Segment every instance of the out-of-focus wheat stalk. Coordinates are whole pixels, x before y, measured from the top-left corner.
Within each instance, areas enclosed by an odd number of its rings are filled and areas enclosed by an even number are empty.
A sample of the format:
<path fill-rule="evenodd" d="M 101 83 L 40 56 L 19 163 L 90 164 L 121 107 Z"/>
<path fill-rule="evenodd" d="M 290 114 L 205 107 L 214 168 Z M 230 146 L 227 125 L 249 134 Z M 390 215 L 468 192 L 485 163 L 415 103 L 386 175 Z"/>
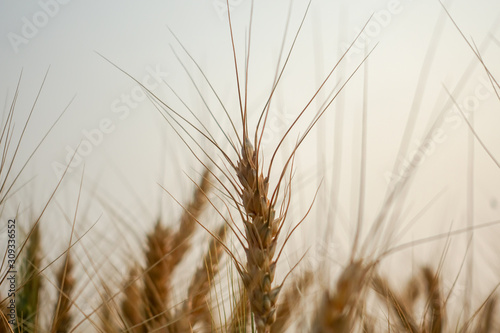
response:
<path fill-rule="evenodd" d="M 171 239 L 172 235 L 170 230 L 162 225 L 158 220 L 152 233 L 148 235 L 148 249 L 146 253 L 146 270 L 144 274 L 144 278 L 145 290 L 144 288 L 145 303 L 144 314 L 146 318 L 151 318 L 147 324 L 150 329 L 156 329 L 166 326 L 171 319 L 167 309 L 168 296 L 170 289 L 171 268 L 167 259 L 172 250 L 171 245 Z"/>
<path fill-rule="evenodd" d="M 129 331 L 138 333 L 142 332 L 142 324 L 144 320 L 144 312 L 143 314 L 144 301 L 141 293 L 142 289 L 139 271 L 137 267 L 132 267 L 130 271 L 129 276 L 126 282 L 123 290 L 124 296 L 121 306 L 123 317 Z"/>
<path fill-rule="evenodd" d="M 41 265 L 40 229 L 41 228 L 37 224 L 32 230 L 30 238 L 27 241 L 26 252 L 22 260 L 21 275 L 22 277 L 20 290 L 18 291 L 16 303 L 17 319 L 17 326 L 22 331 L 32 331 L 38 326 L 39 312 L 39 297 L 42 284 L 40 273 Z"/>
<path fill-rule="evenodd" d="M 367 284 L 370 280 L 370 276 L 373 266 L 367 266 L 361 261 L 356 261 L 349 264 L 342 272 L 337 281 L 333 291 L 327 290 L 323 291 L 323 296 L 316 308 L 316 312 L 313 319 L 313 323 L 312 332 L 318 333 L 321 332 L 352 332 L 356 326 L 358 315 L 358 311 L 362 308 L 362 304 Z"/>
<path fill-rule="evenodd" d="M 58 300 L 54 311 L 54 315 L 51 332 L 55 333 L 60 332 L 69 332 L 71 328 L 72 320 L 71 308 L 72 304 L 72 300 L 71 298 L 75 283 L 75 279 L 73 275 L 73 261 L 69 251 L 66 256 L 64 264 L 58 274 L 57 279 L 57 284 L 59 292 Z"/>
<path fill-rule="evenodd" d="M 375 291 L 379 294 L 383 301 L 387 303 L 390 308 L 396 313 L 399 320 L 400 325 L 400 329 L 403 329 L 407 332 L 418 332 L 418 327 L 417 323 L 413 317 L 413 315 L 410 311 L 407 306 L 397 294 L 392 290 L 390 286 L 386 280 L 379 276 L 375 276 L 373 279 L 373 286 Z"/>
<path fill-rule="evenodd" d="M 192 201 L 187 207 L 181 218 L 177 232 L 174 233 L 171 229 L 162 225 L 160 221 L 157 222 L 153 231 L 148 235 L 147 239 L 148 248 L 146 254 L 146 268 L 144 272 L 145 297 L 144 304 L 144 318 L 147 318 L 147 326 L 150 329 L 157 329 L 168 326 L 172 322 L 173 318 L 169 308 L 171 284 L 172 275 L 174 270 L 181 261 L 191 246 L 190 239 L 198 222 L 198 219 L 206 204 L 207 200 L 207 194 L 210 188 L 209 171 L 205 170 L 200 184 L 195 190 Z"/>
<path fill-rule="evenodd" d="M 426 287 L 427 297 L 426 311 L 428 316 L 427 321 L 427 326 L 425 330 L 431 333 L 437 333 L 441 332 L 444 328 L 445 316 L 445 303 L 442 297 L 442 293 L 437 273 L 434 273 L 431 268 L 427 267 L 423 267 L 422 271 Z"/>
<path fill-rule="evenodd" d="M 210 291 L 219 267 L 219 261 L 223 253 L 223 249 L 221 243 L 225 239 L 227 232 L 227 225 L 221 226 L 216 234 L 217 239 L 210 240 L 209 248 L 203 259 L 202 266 L 198 268 L 194 275 L 188 290 L 188 295 L 183 307 L 180 322 L 184 321 L 187 319 L 191 326 L 199 322 L 204 324 L 209 327 L 213 325 L 210 300 L 208 297 Z M 187 328 L 188 324 L 183 326 Z"/>

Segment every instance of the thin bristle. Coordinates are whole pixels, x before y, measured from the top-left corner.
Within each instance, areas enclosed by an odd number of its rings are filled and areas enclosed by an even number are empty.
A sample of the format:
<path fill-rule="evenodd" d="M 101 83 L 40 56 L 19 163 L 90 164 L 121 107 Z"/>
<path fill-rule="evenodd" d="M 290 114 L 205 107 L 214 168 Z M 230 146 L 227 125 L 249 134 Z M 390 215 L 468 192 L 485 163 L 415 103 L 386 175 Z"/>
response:
<path fill-rule="evenodd" d="M 121 331 L 117 328 L 117 326 L 113 317 L 112 310 L 110 305 L 109 302 L 104 302 L 106 303 L 102 305 L 101 310 L 99 313 L 100 322 L 100 326 L 99 326 L 104 332 L 109 333 L 117 333 Z M 130 331 L 133 332 L 135 331 Z"/>
<path fill-rule="evenodd" d="M 99 308 L 98 316 L 100 320 L 100 325 L 96 327 L 101 329 L 105 332 L 115 333 L 123 331 L 123 327 L 127 328 L 126 332 L 134 332 L 128 330 L 125 319 L 119 311 L 119 307 L 115 301 L 115 297 L 117 294 L 112 292 L 112 291 L 103 280 L 102 284 L 103 292 L 99 292 L 102 300 L 101 304 Z"/>
<path fill-rule="evenodd" d="M 418 326 L 410 311 L 408 309 L 406 305 L 402 300 L 391 288 L 386 280 L 379 276 L 375 276 L 373 279 L 373 287 L 374 289 L 382 299 L 385 302 L 389 303 L 394 312 L 396 313 L 402 327 L 406 332 L 414 333 L 418 332 Z"/>
<path fill-rule="evenodd" d="M 241 288 L 236 304 L 235 304 L 231 314 L 231 318 L 228 320 L 229 325 L 226 331 L 233 333 L 239 333 L 247 331 L 247 326 L 249 322 L 250 306 L 247 293 L 245 288 Z"/>
<path fill-rule="evenodd" d="M 221 243 L 224 239 L 226 234 L 226 225 L 222 225 L 219 229 L 216 235 L 217 239 L 211 239 L 207 253 L 203 256 L 203 262 L 201 267 L 197 269 L 189 286 L 187 298 L 184 302 L 182 309 L 178 311 L 173 321 L 173 326 L 171 330 L 178 332 L 190 331 L 195 324 L 200 323 L 207 327 L 211 327 L 213 323 L 211 311 L 208 296 L 211 289 L 214 278 L 218 271 L 219 259 L 223 252 L 223 248 Z"/>
<path fill-rule="evenodd" d="M 55 315 L 53 321 L 51 332 L 55 333 L 58 332 L 68 332 L 71 330 L 72 316 L 70 311 L 72 304 L 71 295 L 74 288 L 75 282 L 73 275 L 73 261 L 68 251 L 65 263 L 62 267 L 57 277 L 59 292 L 58 302 L 54 311 Z"/>

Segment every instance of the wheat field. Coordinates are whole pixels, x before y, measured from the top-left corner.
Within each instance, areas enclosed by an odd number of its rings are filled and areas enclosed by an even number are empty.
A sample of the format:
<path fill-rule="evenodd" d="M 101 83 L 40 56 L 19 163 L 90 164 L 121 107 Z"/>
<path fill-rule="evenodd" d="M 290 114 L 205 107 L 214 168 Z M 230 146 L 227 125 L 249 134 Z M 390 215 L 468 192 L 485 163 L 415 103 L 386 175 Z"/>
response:
<path fill-rule="evenodd" d="M 0 15 L 6 38 L 2 46 L 3 96 L 0 179 L 0 332 L 426 332 L 496 332 L 500 331 L 499 282 L 500 193 L 499 104 L 500 6 L 494 1 L 482 0 L 475 4 L 465 1 L 310 1 L 216 0 L 204 2 L 107 3 L 45 0 L 22 5 L 7 5 Z"/>

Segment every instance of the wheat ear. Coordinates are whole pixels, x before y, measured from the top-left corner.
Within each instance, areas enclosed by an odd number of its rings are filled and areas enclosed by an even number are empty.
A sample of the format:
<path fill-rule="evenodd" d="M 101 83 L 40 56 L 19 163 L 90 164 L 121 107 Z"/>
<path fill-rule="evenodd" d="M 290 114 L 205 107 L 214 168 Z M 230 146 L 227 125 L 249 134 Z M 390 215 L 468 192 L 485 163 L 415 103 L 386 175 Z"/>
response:
<path fill-rule="evenodd" d="M 240 195 L 246 213 L 243 217 L 247 244 L 246 253 L 247 260 L 246 271 L 242 272 L 243 282 L 248 294 L 256 326 L 258 332 L 269 332 L 276 316 L 276 305 L 280 288 L 271 286 L 274 280 L 276 265 L 274 258 L 282 219 L 276 216 L 274 205 L 275 201 L 271 202 L 268 197 L 269 179 L 264 177 L 259 168 L 259 160 L 258 153 L 254 149 L 247 136 L 243 143 L 241 155 L 236 167 L 237 175 L 242 187 Z"/>
<path fill-rule="evenodd" d="M 203 259 L 203 266 L 201 267 L 195 272 L 194 277 L 189 287 L 187 301 L 185 304 L 184 313 L 189 313 L 190 318 L 190 322 L 194 324 L 198 321 L 202 321 L 209 324 L 212 322 L 207 297 L 214 279 L 218 271 L 219 263 L 219 259 L 223 253 L 223 248 L 221 243 L 224 239 L 226 235 L 227 229 L 226 225 L 222 225 L 216 234 L 218 239 L 213 239 L 210 241 L 209 248 Z"/>
<path fill-rule="evenodd" d="M 210 327 L 213 323 L 208 297 L 214 278 L 218 271 L 219 258 L 223 251 L 222 242 L 226 234 L 226 226 L 225 224 L 219 228 L 215 238 L 211 239 L 207 253 L 204 256 L 202 266 L 196 270 L 189 286 L 187 298 L 183 304 L 183 308 L 179 310 L 174 319 L 172 329 L 176 332 L 190 331 L 195 324 L 202 323 Z"/>
<path fill-rule="evenodd" d="M 313 327 L 312 332 L 316 333 L 325 332 L 336 332 L 341 333 L 346 332 L 351 332 L 354 328 L 356 314 L 359 306 L 358 301 L 362 298 L 368 278 L 368 274 L 370 273 L 373 266 L 365 266 L 361 260 L 350 263 L 338 278 L 334 292 L 330 293 L 327 289 L 324 293 L 322 300 L 317 308 L 315 316 L 313 320 Z"/>
<path fill-rule="evenodd" d="M 210 173 L 209 169 L 205 169 L 201 179 L 195 190 L 191 201 L 184 211 L 179 222 L 179 227 L 177 232 L 172 235 L 172 255 L 169 257 L 170 265 L 173 269 L 180 262 L 190 248 L 190 244 L 189 240 L 196 229 L 198 223 L 198 219 L 206 206 L 207 202 L 208 202 L 207 195 L 211 187 L 211 183 L 209 177 Z"/>
<path fill-rule="evenodd" d="M 38 224 L 33 227 L 33 228 L 27 242 L 26 253 L 22 261 L 21 273 L 23 278 L 20 289 L 17 296 L 17 302 L 16 306 L 17 316 L 17 328 L 14 330 L 31 331 L 37 326 L 37 322 L 39 306 L 39 295 L 42 283 L 40 273 L 41 262 L 40 229 Z"/>
<path fill-rule="evenodd" d="M 134 267 L 130 271 L 128 279 L 123 290 L 124 294 L 124 298 L 121 305 L 121 311 L 127 326 L 127 331 L 137 333 L 143 332 L 143 328 L 141 324 L 144 322 L 143 301 L 141 294 L 141 289 L 139 277 L 140 277 L 138 268 Z"/>
<path fill-rule="evenodd" d="M 410 311 L 408 309 L 406 305 L 401 299 L 390 287 L 387 281 L 378 275 L 373 278 L 373 287 L 374 289 L 382 299 L 384 301 L 388 302 L 396 313 L 401 325 L 406 332 L 414 333 L 418 332 L 418 326 Z"/>
<path fill-rule="evenodd" d="M 71 294 L 74 288 L 75 280 L 73 276 L 73 261 L 68 251 L 66 255 L 65 264 L 61 268 L 57 276 L 57 279 L 59 291 L 58 301 L 54 311 L 55 315 L 53 321 L 51 332 L 55 333 L 64 332 L 69 332 L 71 327 L 72 317 L 70 310 L 72 303 L 71 298 Z"/>
<path fill-rule="evenodd" d="M 171 320 L 171 315 L 168 309 L 170 284 L 173 271 L 180 262 L 190 248 L 190 244 L 189 239 L 193 233 L 199 217 L 206 205 L 207 199 L 207 194 L 210 188 L 209 174 L 209 170 L 206 169 L 199 184 L 194 192 L 193 199 L 186 209 L 180 220 L 178 231 L 173 233 L 170 228 L 165 227 L 158 221 L 153 232 L 148 235 L 148 247 L 146 255 L 147 268 L 144 275 L 145 291 L 145 314 L 146 318 L 151 318 L 150 325 L 154 328 L 165 327 Z"/>
<path fill-rule="evenodd" d="M 445 314 L 445 304 L 442 298 L 440 288 L 439 278 L 429 267 L 424 267 L 422 271 L 428 297 L 426 309 L 430 316 L 426 330 L 431 333 L 438 333 L 442 332 L 444 328 Z"/>
<path fill-rule="evenodd" d="M 165 227 L 158 221 L 153 231 L 147 237 L 148 248 L 146 254 L 146 258 L 147 268 L 144 274 L 144 283 L 145 287 L 144 292 L 145 301 L 144 314 L 146 318 L 152 318 L 148 324 L 152 328 L 156 328 L 164 326 L 169 322 L 169 317 L 167 311 L 167 300 L 169 289 L 169 284 L 171 269 L 166 258 L 171 253 L 171 233 L 170 229 Z"/>

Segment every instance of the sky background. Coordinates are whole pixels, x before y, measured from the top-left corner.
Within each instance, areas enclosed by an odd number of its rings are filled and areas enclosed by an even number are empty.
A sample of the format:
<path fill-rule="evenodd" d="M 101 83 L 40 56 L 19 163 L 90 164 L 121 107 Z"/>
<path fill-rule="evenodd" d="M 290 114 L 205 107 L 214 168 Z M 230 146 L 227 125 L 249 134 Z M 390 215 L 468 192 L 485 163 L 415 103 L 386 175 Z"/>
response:
<path fill-rule="evenodd" d="M 21 73 L 19 96 L 16 105 L 16 134 L 21 129 L 47 71 L 48 75 L 20 152 L 18 167 L 28 156 L 70 101 L 75 98 L 39 150 L 23 175 L 24 181 L 35 178 L 17 194 L 16 203 L 34 199 L 34 211 L 38 211 L 59 179 L 58 172 L 79 145 L 86 156 L 72 166 L 56 201 L 60 212 L 74 209 L 81 177 L 84 169 L 84 206 L 88 211 L 81 228 L 102 218 L 97 229 L 103 231 L 103 238 L 114 238 L 106 232 L 113 217 L 101 200 L 127 216 L 132 230 L 147 231 L 160 211 L 174 216 L 180 212 L 179 206 L 160 188 L 160 184 L 182 201 L 187 199 L 201 167 L 133 80 L 110 63 L 114 64 L 141 82 L 148 82 L 155 94 L 172 107 L 190 117 L 186 109 L 165 82 L 185 101 L 222 143 L 223 138 L 183 68 L 184 63 L 195 82 L 203 82 L 202 76 L 174 37 L 173 32 L 204 71 L 233 117 L 238 120 L 239 110 L 227 14 L 223 0 L 183 1 L 23 1 L 3 0 L 0 5 L 0 100 L 4 116 L 9 108 Z M 367 108 L 367 150 L 366 225 L 375 218 L 384 197 L 412 103 L 419 102 L 417 123 L 408 150 L 399 160 L 410 161 L 431 123 L 441 111 L 446 115 L 438 133 L 424 151 L 403 209 L 404 222 L 408 223 L 430 202 L 435 202 L 421 221 L 405 235 L 406 239 L 417 239 L 467 225 L 467 209 L 468 128 L 460 115 L 451 111 L 445 87 L 474 119 L 475 129 L 495 157 L 500 158 L 500 102 L 492 92 L 484 71 L 463 38 L 447 17 L 438 1 L 338 1 L 314 0 L 311 5 L 271 109 L 271 120 L 264 145 L 267 153 L 272 152 L 284 130 L 301 110 L 369 18 L 374 15 L 360 40 L 347 55 L 319 98 L 324 101 L 338 82 L 343 83 L 361 62 L 364 54 L 378 43 L 367 64 L 356 73 L 300 150 L 296 165 L 296 196 L 302 203 L 292 208 L 299 215 L 305 213 L 316 189 L 322 184 L 312 217 L 314 227 L 301 231 L 296 240 L 298 254 L 326 230 L 324 216 L 334 219 L 342 251 L 347 252 L 354 233 L 358 199 L 361 132 L 361 111 L 365 100 Z M 249 80 L 249 110 L 261 110 L 270 91 L 288 16 L 291 25 L 284 44 L 288 51 L 307 6 L 306 1 L 295 1 L 290 15 L 287 1 L 255 1 L 250 51 Z M 471 1 L 445 1 L 446 6 L 466 37 L 478 46 L 485 62 L 496 77 L 500 78 L 500 2 L 487 0 Z M 500 170 L 476 142 L 474 157 L 473 224 L 499 219 Z M 237 56 L 242 78 L 251 2 L 247 0 L 230 0 Z M 224 129 L 231 128 L 208 85 L 200 83 L 200 90 Z M 283 152 L 289 151 L 296 138 L 313 118 L 320 105 L 319 101 L 311 107 L 288 140 Z M 414 98 L 421 72 L 426 73 L 421 95 Z M 496 249 L 477 245 L 479 257 Z M 421 255 L 431 259 L 436 248 L 430 245 Z M 338 198 L 338 207 L 331 217 L 332 198 Z M 486 232 L 478 236 L 487 241 L 495 236 Z M 500 267 L 491 267 L 490 274 L 499 274 Z M 258 119 L 255 112 L 250 114 L 250 122 Z M 367 95 L 362 94 L 366 75 Z M 98 200 L 102 205 L 91 205 L 92 200 Z M 214 154 L 207 143 L 203 147 Z"/>

